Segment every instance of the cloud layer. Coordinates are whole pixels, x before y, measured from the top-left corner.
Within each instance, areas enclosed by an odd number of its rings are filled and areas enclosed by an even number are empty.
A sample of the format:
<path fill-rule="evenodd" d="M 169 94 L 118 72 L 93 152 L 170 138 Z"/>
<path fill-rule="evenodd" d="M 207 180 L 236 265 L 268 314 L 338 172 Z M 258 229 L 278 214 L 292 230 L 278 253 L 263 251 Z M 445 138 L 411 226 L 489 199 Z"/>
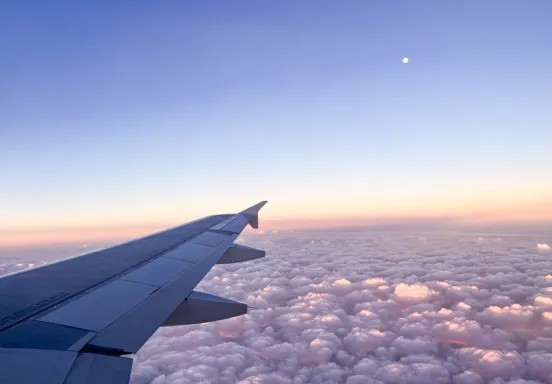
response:
<path fill-rule="evenodd" d="M 537 245 L 537 249 L 543 251 L 547 251 L 551 249 L 551 248 L 548 244 L 544 243 L 538 243 Z"/>
<path fill-rule="evenodd" d="M 308 232 L 288 233 L 281 232 L 276 234 L 248 235 L 242 242 L 268 250 L 265 259 L 242 264 L 215 267 L 197 289 L 244 302 L 253 307 L 247 315 L 213 323 L 162 329 L 157 332 L 135 357 L 132 383 L 176 384 L 193 383 L 348 383 L 446 383 L 465 384 L 488 383 L 552 383 L 552 259 L 549 253 L 536 248 L 537 239 L 530 236 L 451 236 L 426 234 L 422 237 L 372 232 Z"/>
<path fill-rule="evenodd" d="M 200 284 L 198 290 L 245 302 L 254 308 L 246 315 L 218 322 L 160 329 L 136 355 L 131 382 L 135 384 L 236 383 L 298 384 L 303 383 L 452 383 L 457 384 L 552 383 L 552 253 L 535 244 L 543 244 L 542 238 L 529 236 L 451 235 L 436 234 L 408 235 L 383 232 L 281 232 L 248 235 L 239 242 L 267 250 L 267 258 L 243 264 L 216 266 Z M 0 265 L 0 273 L 7 273 L 42 263 L 34 252 L 5 255 Z"/>

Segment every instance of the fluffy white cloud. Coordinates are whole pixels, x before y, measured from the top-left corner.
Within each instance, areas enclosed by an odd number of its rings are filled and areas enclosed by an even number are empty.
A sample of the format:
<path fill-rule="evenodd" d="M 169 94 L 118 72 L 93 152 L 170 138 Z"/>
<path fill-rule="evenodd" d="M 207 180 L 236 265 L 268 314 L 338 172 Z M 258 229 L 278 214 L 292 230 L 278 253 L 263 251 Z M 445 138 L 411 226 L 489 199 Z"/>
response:
<path fill-rule="evenodd" d="M 465 236 L 439 234 L 409 235 L 378 232 L 288 232 L 256 234 L 240 236 L 242 243 L 267 250 L 267 258 L 241 264 L 216 266 L 198 286 L 198 290 L 245 302 L 254 308 L 246 315 L 218 322 L 160 329 L 136 355 L 131 380 L 132 384 L 245 383 L 341 383 L 352 384 L 417 383 L 492 384 L 515 383 L 552 383 L 552 262 L 549 251 L 534 246 L 540 240 L 531 236 Z M 0 274 L 16 271 L 42 262 L 28 254 L 0 261 Z"/>
<path fill-rule="evenodd" d="M 408 285 L 403 283 L 399 283 L 395 288 L 394 293 L 394 297 L 397 302 L 407 304 L 412 304 L 423 303 L 429 301 L 435 294 L 435 292 L 426 286 L 420 284 Z"/>
<path fill-rule="evenodd" d="M 537 249 L 543 251 L 547 251 L 551 249 L 551 248 L 548 244 L 544 243 L 538 243 L 537 245 Z"/>
<path fill-rule="evenodd" d="M 206 324 L 160 330 L 135 357 L 132 384 L 154 383 L 170 384 L 202 381 L 208 383 L 374 383 L 452 383 L 456 384 L 552 382 L 552 297 L 552 276 L 542 272 L 552 271 L 552 263 L 541 250 L 532 249 L 533 239 L 520 237 L 475 237 L 475 241 L 459 241 L 458 237 L 435 234 L 422 239 L 416 236 L 369 233 L 304 233 L 244 236 L 244 243 L 267 250 L 267 258 L 248 263 L 215 267 L 197 289 L 246 302 L 257 308 L 242 317 Z"/>

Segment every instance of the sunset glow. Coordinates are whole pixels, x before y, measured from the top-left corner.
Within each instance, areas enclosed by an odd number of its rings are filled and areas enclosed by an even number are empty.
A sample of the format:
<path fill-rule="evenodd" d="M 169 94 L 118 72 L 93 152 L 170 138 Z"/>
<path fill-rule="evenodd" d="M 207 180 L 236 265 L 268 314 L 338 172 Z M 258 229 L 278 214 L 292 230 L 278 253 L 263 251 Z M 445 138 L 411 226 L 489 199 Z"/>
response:
<path fill-rule="evenodd" d="M 0 85 L 4 107 L 0 119 L 0 246 L 63 242 L 118 241 L 216 213 L 232 213 L 263 199 L 270 201 L 262 214 L 267 229 L 408 225 L 421 222 L 437 225 L 552 222 L 551 140 L 550 75 L 552 55 L 542 50 L 547 42 L 536 24 L 523 19 L 514 31 L 509 21 L 489 27 L 488 20 L 475 12 L 469 24 L 457 13 L 445 11 L 446 21 L 433 16 L 441 8 L 404 4 L 401 10 L 384 9 L 402 22 L 400 30 L 374 16 L 378 7 L 367 5 L 358 14 L 341 8 L 309 20 L 290 16 L 289 24 L 263 8 L 253 17 L 246 10 L 229 19 L 206 7 L 197 18 L 183 3 L 171 12 L 151 5 L 129 13 L 97 11 L 94 5 L 72 5 L 46 21 L 40 5 L 30 10 L 14 7 L 15 16 L 2 23 L 5 36 L 16 36 L 3 48 L 8 65 Z M 432 26 L 428 36 L 411 7 L 423 7 Z M 435 46 L 430 38 L 437 30 L 441 39 L 455 43 Z M 171 33 L 157 25 L 150 25 L 151 20 L 164 20 Z M 23 37 L 18 22 L 34 26 Z M 531 42 L 520 55 L 519 41 Z M 149 25 L 152 34 L 146 33 L 137 25 Z"/>
<path fill-rule="evenodd" d="M 478 224 L 544 224 L 552 222 L 552 196 L 551 198 L 519 199 L 517 204 L 504 201 L 466 202 L 461 206 L 459 201 L 438 206 L 439 202 L 408 206 L 403 201 L 398 201 L 393 208 L 388 204 L 383 203 L 379 206 L 373 201 L 367 203 L 347 201 L 308 202 L 304 204 L 295 204 L 276 201 L 270 202 L 264 209 L 262 230 L 311 229 L 342 227 L 396 227 L 413 226 L 449 229 Z M 180 219 L 168 209 L 154 218 L 148 219 L 127 215 L 115 216 L 111 223 L 102 223 L 101 218 L 95 222 L 84 223 L 79 221 L 74 222 L 69 218 L 62 222 L 58 221 L 54 227 L 45 220 L 36 226 L 31 221 L 11 227 L 7 225 L 0 229 L 0 247 L 68 243 L 107 242 L 118 242 L 145 235 L 178 225 L 186 221 L 209 215 L 208 207 L 204 209 L 195 217 L 183 213 Z M 244 206 L 234 208 L 238 210 Z M 230 212 L 231 208 L 224 211 Z"/>

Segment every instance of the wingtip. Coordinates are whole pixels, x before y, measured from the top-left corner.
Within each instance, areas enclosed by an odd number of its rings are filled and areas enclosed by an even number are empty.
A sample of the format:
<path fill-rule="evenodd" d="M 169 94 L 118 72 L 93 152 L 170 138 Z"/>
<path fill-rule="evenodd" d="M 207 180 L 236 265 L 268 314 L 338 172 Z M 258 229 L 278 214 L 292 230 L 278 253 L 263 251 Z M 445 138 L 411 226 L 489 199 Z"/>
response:
<path fill-rule="evenodd" d="M 256 215 L 261 208 L 268 202 L 266 200 L 258 203 L 242 211 L 241 213 L 250 214 Z"/>

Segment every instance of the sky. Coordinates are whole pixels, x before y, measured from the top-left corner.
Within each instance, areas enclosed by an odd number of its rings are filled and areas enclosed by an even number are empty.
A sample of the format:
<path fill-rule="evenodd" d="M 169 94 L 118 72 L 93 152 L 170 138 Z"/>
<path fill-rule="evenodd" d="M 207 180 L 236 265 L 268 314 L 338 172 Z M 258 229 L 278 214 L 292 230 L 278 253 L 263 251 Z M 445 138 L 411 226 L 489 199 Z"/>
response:
<path fill-rule="evenodd" d="M 166 227 L 211 214 L 238 211 L 261 200 L 270 200 L 262 215 L 267 225 L 287 227 L 317 223 L 398 221 L 424 219 L 543 221 L 552 219 L 552 180 L 550 176 L 552 132 L 552 52 L 549 48 L 551 2 L 489 1 L 454 2 L 350 1 L 345 4 L 331 1 L 193 2 L 73 2 L 7 1 L 0 6 L 0 148 L 0 244 L 31 243 L 67 238 L 100 238 L 115 234 L 122 237 Z"/>

